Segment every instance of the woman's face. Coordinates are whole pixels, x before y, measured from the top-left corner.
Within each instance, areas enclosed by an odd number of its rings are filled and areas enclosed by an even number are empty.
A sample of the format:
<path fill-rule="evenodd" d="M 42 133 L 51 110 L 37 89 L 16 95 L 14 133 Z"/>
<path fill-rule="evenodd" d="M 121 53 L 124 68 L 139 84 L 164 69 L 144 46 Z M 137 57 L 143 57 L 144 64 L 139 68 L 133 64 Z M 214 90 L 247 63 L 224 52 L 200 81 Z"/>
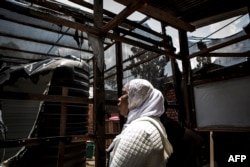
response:
<path fill-rule="evenodd" d="M 120 114 L 121 115 L 125 117 L 127 117 L 128 113 L 128 95 L 124 88 L 122 90 L 122 95 L 121 95 L 119 99 L 118 97 L 118 107 Z"/>

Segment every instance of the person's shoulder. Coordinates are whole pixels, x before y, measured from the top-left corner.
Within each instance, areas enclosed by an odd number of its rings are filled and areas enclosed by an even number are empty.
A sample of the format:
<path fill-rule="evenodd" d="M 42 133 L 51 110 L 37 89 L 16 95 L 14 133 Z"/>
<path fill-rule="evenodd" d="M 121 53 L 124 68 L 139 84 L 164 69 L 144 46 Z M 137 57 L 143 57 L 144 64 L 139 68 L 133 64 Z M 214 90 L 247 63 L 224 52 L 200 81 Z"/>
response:
<path fill-rule="evenodd" d="M 147 133 L 152 134 L 152 132 L 157 131 L 157 129 L 153 124 L 148 121 L 135 121 L 131 123 L 125 130 L 126 132 L 133 133 Z"/>
<path fill-rule="evenodd" d="M 128 128 L 133 129 L 145 129 L 145 127 L 151 126 L 151 123 L 146 121 L 135 121 L 131 123 L 129 127 L 128 125 Z"/>

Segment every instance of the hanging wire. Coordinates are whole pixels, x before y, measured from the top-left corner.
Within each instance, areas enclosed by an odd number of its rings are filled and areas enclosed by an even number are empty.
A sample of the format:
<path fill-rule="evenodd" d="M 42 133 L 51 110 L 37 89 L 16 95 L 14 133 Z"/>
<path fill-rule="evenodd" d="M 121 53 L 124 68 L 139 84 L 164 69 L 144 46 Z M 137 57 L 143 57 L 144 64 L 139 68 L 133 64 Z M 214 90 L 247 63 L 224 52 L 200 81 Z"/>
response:
<path fill-rule="evenodd" d="M 61 35 L 57 40 L 51 47 L 48 51 L 47 53 L 48 55 L 55 46 L 62 38 L 64 35 L 66 33 L 69 31 L 70 27 L 68 27 L 68 28 L 65 32 L 64 34 Z M 61 29 L 62 31 L 62 28 Z"/>
<path fill-rule="evenodd" d="M 68 27 L 68 28 L 60 37 L 58 33 L 58 38 L 56 42 L 54 43 L 48 51 L 47 53 L 48 55 L 55 46 L 62 38 L 65 34 L 66 33 L 70 30 L 70 27 Z M 79 55 L 80 59 L 79 57 L 80 61 L 80 63 L 83 59 L 81 53 L 82 55 L 82 49 L 81 51 L 82 44 L 78 45 L 78 46 L 80 50 L 80 57 Z M 58 50 L 58 54 L 60 57 L 60 53 Z M 61 33 L 62 30 L 62 26 L 60 31 Z M 83 38 L 82 35 L 81 37 Z M 83 42 L 82 40 L 81 42 Z"/>
<path fill-rule="evenodd" d="M 189 48 L 193 47 L 193 46 L 198 44 L 198 43 L 203 41 L 201 40 L 204 40 L 216 33 L 223 29 L 231 24 L 244 16 L 246 15 L 242 15 L 240 16 L 234 20 L 225 25 L 212 33 L 207 36 L 202 38 L 197 42 L 190 46 L 189 47 Z"/>

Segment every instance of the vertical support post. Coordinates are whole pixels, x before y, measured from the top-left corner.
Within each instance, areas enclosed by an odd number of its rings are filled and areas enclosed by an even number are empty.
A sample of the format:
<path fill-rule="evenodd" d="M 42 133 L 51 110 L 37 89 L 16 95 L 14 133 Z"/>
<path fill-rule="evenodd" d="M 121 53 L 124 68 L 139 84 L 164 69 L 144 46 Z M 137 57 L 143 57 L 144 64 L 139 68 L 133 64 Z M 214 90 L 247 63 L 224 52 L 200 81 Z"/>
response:
<path fill-rule="evenodd" d="M 116 41 L 115 45 L 116 49 L 116 66 L 117 76 L 116 74 L 117 80 L 117 86 L 118 94 L 117 94 L 119 98 L 122 94 L 123 80 L 123 65 L 122 60 L 123 62 L 122 55 L 122 46 L 121 42 L 117 41 Z M 122 129 L 122 127 L 125 122 L 125 118 L 123 116 L 119 116 L 120 118 L 120 129 Z M 118 36 L 120 34 L 116 32 Z"/>
<path fill-rule="evenodd" d="M 66 131 L 67 115 L 67 105 L 64 101 L 62 104 L 61 102 L 61 107 L 60 124 L 60 133 L 59 131 L 60 136 L 64 136 L 66 135 Z M 58 145 L 58 154 L 57 167 L 63 167 L 64 165 L 64 156 L 65 146 L 64 142 L 60 141 Z M 62 96 L 68 96 L 68 88 L 63 87 L 62 90 Z"/>
<path fill-rule="evenodd" d="M 183 102 L 182 89 L 181 91 L 182 87 L 181 88 L 182 80 L 182 76 L 180 71 L 178 67 L 178 65 L 176 59 L 175 59 L 171 57 L 170 57 L 172 73 L 173 83 L 174 88 L 176 97 L 176 103 L 178 104 L 178 108 L 179 112 L 178 113 L 182 112 L 184 111 L 183 106 Z M 162 33 L 165 37 L 166 35 L 167 37 L 165 27 L 163 22 L 162 24 L 161 22 L 162 29 Z M 180 120 L 182 121 L 181 117 L 180 119 L 180 113 L 178 118 L 179 122 Z M 174 54 L 174 51 L 173 52 Z"/>
<path fill-rule="evenodd" d="M 182 57 L 183 58 L 182 63 L 183 70 L 182 74 L 183 82 L 183 98 L 185 110 L 185 114 L 184 112 L 182 113 L 186 115 L 184 117 L 186 126 L 190 128 L 192 126 L 191 122 L 190 109 L 191 100 L 190 99 L 190 93 L 189 89 L 191 73 L 190 64 L 188 57 L 189 53 L 188 44 L 187 32 L 183 30 L 179 30 L 179 36 L 180 50 L 180 54 Z M 184 121 L 183 119 L 182 121 Z"/>
<path fill-rule="evenodd" d="M 210 131 L 210 167 L 214 167 L 214 144 L 213 135 L 213 131 Z"/>
<path fill-rule="evenodd" d="M 98 46 L 98 52 L 94 52 L 94 89 L 93 87 L 94 93 L 94 105 L 93 105 L 95 125 L 96 129 L 95 130 L 97 138 L 95 144 L 95 163 L 96 167 L 104 167 L 106 163 L 105 141 L 105 100 L 104 79 L 104 49 L 103 44 L 102 37 L 98 36 L 100 37 L 96 37 L 98 41 L 99 45 Z M 94 0 L 94 26 L 97 28 L 101 28 L 103 24 L 103 0 Z"/>

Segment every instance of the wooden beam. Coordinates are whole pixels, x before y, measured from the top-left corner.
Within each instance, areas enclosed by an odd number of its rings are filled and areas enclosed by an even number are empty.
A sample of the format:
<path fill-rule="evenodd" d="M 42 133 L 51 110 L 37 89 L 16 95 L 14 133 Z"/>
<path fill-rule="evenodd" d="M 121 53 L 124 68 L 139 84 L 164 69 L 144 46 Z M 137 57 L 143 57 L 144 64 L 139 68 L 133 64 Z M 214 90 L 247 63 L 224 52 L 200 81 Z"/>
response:
<path fill-rule="evenodd" d="M 67 103 L 63 102 L 62 104 L 61 102 L 61 106 L 60 121 L 60 127 L 59 132 L 60 136 L 66 136 L 66 132 L 67 116 Z M 58 156 L 57 163 L 57 167 L 63 167 L 64 161 L 65 147 L 65 143 L 61 141 L 59 141 L 58 146 L 58 151 L 57 158 Z M 68 95 L 68 88 L 64 87 L 62 89 L 62 95 L 63 97 L 67 97 Z"/>
<path fill-rule="evenodd" d="M 4 46 L 0 46 L 1 51 L 2 50 L 6 50 L 16 52 L 17 52 L 19 53 L 14 56 L 10 57 L 9 56 L 8 58 L 12 59 L 10 58 L 19 59 L 21 60 L 22 59 L 24 60 L 23 58 L 20 58 L 19 54 L 20 55 L 22 53 L 28 54 L 32 54 L 40 56 L 45 56 L 42 58 L 44 58 L 48 57 L 46 58 L 56 57 L 60 57 L 60 56 L 52 54 L 47 54 L 47 53 L 45 54 L 37 52 L 29 51 L 23 49 L 19 49 L 18 47 L 18 49 L 14 48 L 12 48 Z M 30 59 L 26 58 L 27 59 L 24 59 L 28 61 L 32 60 L 34 59 Z M 1 56 L 1 58 L 6 57 L 7 59 L 7 57 L 7 56 Z"/>
<path fill-rule="evenodd" d="M 92 34 L 99 35 L 100 35 L 100 30 L 96 29 L 98 28 L 88 26 L 81 23 L 75 22 L 75 20 L 71 20 L 68 18 L 59 15 L 55 15 L 48 12 L 41 11 L 32 7 L 27 6 L 23 6 L 6 1 L 3 1 L 0 5 L 1 6 L 12 11 L 16 12 L 32 17 L 47 21 L 55 24 L 62 25 L 72 28 L 87 32 Z"/>
<path fill-rule="evenodd" d="M 153 56 L 149 57 L 149 58 L 142 61 L 136 63 L 127 67 L 124 69 L 122 70 L 125 71 L 135 67 L 139 65 L 150 61 L 162 55 L 158 54 L 154 54 Z"/>
<path fill-rule="evenodd" d="M 248 52 L 238 53 L 217 53 L 219 52 L 215 53 L 216 52 L 209 53 L 205 55 L 202 56 L 209 57 L 250 57 L 250 51 L 246 51 Z"/>
<path fill-rule="evenodd" d="M 217 15 L 216 15 L 195 21 L 190 24 L 194 25 L 196 28 L 196 29 L 207 25 L 215 23 L 221 21 L 225 20 L 229 18 L 235 17 L 241 15 L 247 14 L 248 10 L 247 7 L 243 7 L 245 8 L 242 8 L 232 11 L 224 13 Z"/>
<path fill-rule="evenodd" d="M 246 35 L 241 36 L 225 42 L 211 47 L 206 49 L 204 49 L 198 52 L 192 54 L 187 57 L 190 59 L 194 57 L 201 56 L 213 51 L 227 46 L 241 41 L 245 40 L 250 38 L 250 34 L 246 34 Z"/>
<path fill-rule="evenodd" d="M 89 135 L 74 135 L 70 136 L 58 136 L 48 137 L 30 138 L 13 139 L 9 140 L 1 140 L 0 143 L 0 148 L 4 148 L 19 147 L 24 146 L 28 147 L 33 146 L 38 146 L 42 144 L 40 143 L 48 144 L 62 142 L 69 144 L 67 143 L 73 143 L 84 142 L 90 140 L 95 140 L 96 138 L 95 136 Z"/>
<path fill-rule="evenodd" d="M 144 4 L 141 8 L 138 9 L 138 11 L 155 19 L 165 23 L 175 28 L 180 29 L 191 32 L 195 30 L 195 27 L 188 23 L 175 17 L 170 15 L 164 11 L 158 8 L 152 6 L 148 4 Z M 114 0 L 126 6 L 129 4 L 129 0 Z"/>
<path fill-rule="evenodd" d="M 210 167 L 214 167 L 215 166 L 214 159 L 214 142 L 213 135 L 213 131 L 210 131 L 210 135 L 209 140 L 210 138 Z"/>
<path fill-rule="evenodd" d="M 109 33 L 105 36 L 111 39 L 126 43 L 132 45 L 137 46 L 146 50 L 149 51 L 155 52 L 161 54 L 166 55 L 170 57 L 176 58 L 177 59 L 182 60 L 182 57 L 178 55 L 174 54 L 173 50 L 169 49 L 170 50 L 163 50 L 158 48 L 158 47 L 150 45 L 140 42 L 136 41 L 132 39 L 127 38 L 119 36 L 114 34 Z"/>
<path fill-rule="evenodd" d="M 115 45 L 116 51 L 116 76 L 117 84 L 116 82 L 117 86 L 117 99 L 122 95 L 123 79 L 123 64 L 122 59 L 123 61 L 122 47 L 122 43 L 118 41 L 116 41 L 116 47 Z M 125 117 L 123 117 L 119 112 L 120 128 L 121 130 L 122 128 L 125 123 Z M 119 33 L 116 35 L 120 35 Z M 117 33 L 116 31 L 115 33 Z"/>
<path fill-rule="evenodd" d="M 142 24 L 150 18 L 148 17 L 146 17 L 140 21 L 139 24 L 141 25 Z M 113 46 L 114 43 L 115 45 L 116 41 L 115 41 L 105 47 L 104 50 L 106 50 L 112 46 Z M 136 27 L 132 27 L 127 31 L 131 31 L 130 32 L 134 30 L 135 30 Z M 120 35 L 124 37 L 126 35 L 124 34 L 122 35 Z M 143 27 L 144 27 L 144 26 L 143 25 Z"/>
<path fill-rule="evenodd" d="M 132 56 L 128 58 L 123 61 L 123 64 L 128 61 L 130 61 L 135 58 L 141 56 L 141 55 L 147 53 L 145 52 L 149 52 L 147 50 L 143 50 L 139 52 Z"/>
<path fill-rule="evenodd" d="M 0 95 L 0 99 L 15 99 L 30 100 L 39 101 L 56 102 L 68 103 L 81 104 L 88 104 L 93 103 L 93 101 L 87 98 L 78 97 L 68 96 L 50 95 L 43 95 L 30 93 L 14 92 L 6 91 L 2 92 L 1 90 Z"/>
<path fill-rule="evenodd" d="M 80 23 L 75 22 L 70 24 L 70 26 L 66 19 L 65 20 L 61 20 L 62 19 L 58 18 L 58 22 L 60 20 L 61 24 L 66 25 L 64 26 L 72 27 L 76 29 L 79 29 L 83 31 L 86 30 L 86 32 L 97 35 L 100 35 L 99 30 L 98 32 L 97 28 L 92 27 L 88 27 Z M 132 37 L 139 38 L 143 38 L 143 40 L 148 41 L 146 42 L 157 44 L 158 47 L 159 45 L 160 47 L 161 43 L 146 37 L 144 37 L 141 35 L 137 34 L 124 30 L 121 29 L 122 33 L 131 35 Z M 36 2 L 36 3 L 45 7 L 63 12 L 65 12 L 62 7 L 58 7 L 56 4 L 47 2 L 48 1 L 43 2 L 40 1 Z M 139 6 L 143 4 L 139 3 L 139 5 L 136 3 L 134 2 L 130 5 L 131 7 L 126 8 L 124 13 L 127 14 L 129 13 L 127 12 L 134 12 L 130 9 L 134 9 L 134 8 Z M 117 15 L 113 20 L 118 19 L 122 17 L 125 17 L 125 15 L 121 14 L 122 15 Z M 42 15 L 46 14 L 38 11 L 33 13 L 35 13 L 35 15 Z M 49 19 L 44 17 L 42 17 L 44 21 L 45 20 L 48 21 L 52 19 L 53 18 L 53 14 Z M 80 17 L 77 15 L 71 14 L 71 16 L 78 18 Z M 94 32 L 91 30 L 92 28 L 96 30 Z M 160 34 L 154 33 L 155 36 L 156 34 L 159 36 L 160 36 Z M 69 14 L 71 12 L 66 12 L 66 14 Z M 113 25 L 112 19 L 109 23 L 112 23 Z M 80 25 L 82 25 L 82 27 L 83 29 L 78 28 L 81 27 Z M 120 23 L 123 20 L 117 21 Z M 143 1 L 147 1 L 145 0 L 142 0 L 139 2 Z M 152 31 L 148 32 L 150 33 L 151 32 L 152 34 Z M 93 7 L 91 6 L 90 6 L 88 7 Z M 87 28 L 89 29 L 85 29 L 85 28 Z M 85 2 L 84 4 L 86 5 Z M 122 11 L 121 13 L 123 13 Z M 134 26 L 136 26 L 135 24 Z M 105 27 L 104 25 L 103 27 Z M 65 23 L 67 24 L 64 24 Z"/>
<path fill-rule="evenodd" d="M 123 36 L 130 36 L 136 38 L 141 41 L 144 41 L 152 44 L 153 45 L 160 47 L 162 47 L 166 45 L 166 43 L 164 43 L 161 41 L 156 40 L 148 37 L 149 36 L 139 34 L 139 33 L 132 32 L 124 29 L 119 28 L 118 31 L 123 34 L 125 35 Z"/>
<path fill-rule="evenodd" d="M 27 37 L 23 37 L 20 33 L 20 35 L 16 35 L 1 33 L 0 31 L 0 36 L 8 37 L 10 38 L 22 40 L 32 42 L 43 44 L 51 46 L 54 46 L 66 48 L 74 50 L 82 51 L 83 52 L 92 53 L 92 51 L 85 49 L 79 49 L 79 47 L 70 46 L 63 44 L 58 44 L 60 43 L 55 44 L 54 42 L 47 41 L 43 41 L 39 39 L 32 38 L 31 36 Z M 42 53 L 37 52 L 36 54 L 38 54 L 38 55 Z M 49 56 L 49 53 L 48 54 Z"/>
<path fill-rule="evenodd" d="M 133 12 L 132 9 L 138 6 L 142 6 L 143 4 L 144 3 L 135 4 L 135 2 L 132 2 L 130 6 L 129 6 L 120 13 L 119 15 L 116 15 L 113 13 L 107 11 L 105 12 L 114 17 L 114 18 L 103 27 L 107 26 L 108 24 L 112 24 L 112 28 L 116 26 L 115 25 L 114 20 L 118 19 L 118 23 L 121 23 L 123 20 L 121 18 L 125 19 L 126 23 L 129 24 L 131 24 L 131 27 L 138 28 L 143 30 L 158 37 L 163 38 L 163 37 L 161 34 L 154 31 L 141 25 L 126 19 L 125 18 L 126 15 L 120 14 L 123 13 L 124 13 L 128 15 L 132 13 Z M 84 13 L 81 11 L 72 12 L 72 10 L 70 7 L 64 6 L 60 6 L 58 3 L 41 0 L 40 0 L 33 2 L 35 3 L 42 6 L 47 8 L 50 9 L 61 12 L 80 20 L 83 22 L 85 20 L 93 22 L 92 20 L 84 17 Z M 121 33 L 129 35 L 136 38 L 142 39 L 147 42 L 157 44 L 155 45 L 159 46 L 163 45 L 163 43 L 158 41 L 156 41 L 138 34 L 134 33 L 131 32 L 124 29 L 119 29 L 119 30 Z M 82 1 L 78 2 L 77 0 L 72 0 L 72 2 L 78 3 L 81 5 L 85 5 L 89 8 L 93 9 L 93 5 L 87 3 Z M 31 0 L 27 0 L 31 2 L 33 1 Z M 90 13 L 87 14 L 91 15 Z M 146 0 L 142 0 L 144 1 Z M 127 10 L 127 14 L 126 12 Z"/>
<path fill-rule="evenodd" d="M 106 24 L 107 25 L 102 26 L 101 31 L 103 33 L 105 33 L 117 26 L 125 19 L 136 10 L 140 8 L 146 1 L 147 0 L 141 0 L 133 1 L 135 0 L 130 0 L 130 1 L 127 5 L 127 7 L 123 10 L 116 16 L 110 21 Z"/>
<path fill-rule="evenodd" d="M 35 0 L 37 1 L 31 0 L 25 0 L 27 1 L 38 5 L 46 8 L 51 9 L 58 12 L 63 13 L 69 16 L 71 16 L 78 19 L 80 21 L 85 22 L 85 21 L 89 22 L 93 22 L 93 14 L 76 8 L 69 6 L 65 4 L 54 1 L 42 0 Z"/>
<path fill-rule="evenodd" d="M 182 98 L 183 103 L 179 104 L 181 105 L 180 107 L 184 110 L 180 110 L 181 121 L 182 125 L 188 127 L 188 128 L 192 128 L 191 113 L 191 103 L 189 87 L 190 83 L 191 73 L 191 69 L 190 62 L 188 59 L 189 52 L 188 45 L 188 41 L 187 32 L 183 30 L 179 30 L 179 36 L 180 50 L 180 54 L 183 58 L 182 65 L 182 77 L 183 95 L 183 100 Z"/>
<path fill-rule="evenodd" d="M 94 72 L 93 70 L 94 78 L 94 85 L 93 89 L 94 95 L 94 103 L 93 107 L 94 115 L 93 113 L 94 119 L 94 128 L 95 132 L 98 137 L 96 141 L 95 142 L 95 166 L 98 167 L 104 167 L 106 163 L 105 139 L 105 100 L 104 79 L 104 50 L 102 37 L 98 36 L 94 37 L 93 37 L 95 41 L 99 43 L 98 50 L 98 52 L 94 52 L 94 57 L 93 61 L 94 65 Z M 94 0 L 94 26 L 96 29 L 100 29 L 102 27 L 103 23 L 103 0 Z M 94 50 L 92 43 L 92 49 Z"/>
<path fill-rule="evenodd" d="M 196 128 L 193 130 L 200 132 L 207 132 L 211 131 L 216 132 L 250 132 L 250 128 L 248 127 L 206 127 L 202 128 Z"/>
<path fill-rule="evenodd" d="M 142 23 L 138 23 L 127 19 L 124 19 L 123 22 L 124 23 L 130 26 L 131 26 L 132 29 L 136 29 L 134 28 L 140 29 L 144 31 L 154 35 L 158 37 L 162 38 L 162 35 L 160 33 L 153 30 L 142 25 Z M 68 0 L 75 3 L 79 5 L 81 5 L 92 10 L 93 10 L 93 5 L 87 2 L 80 0 Z M 104 9 L 103 11 L 105 15 L 106 15 L 113 18 L 117 15 L 116 14 Z M 149 19 L 149 17 L 146 17 L 146 19 Z M 120 25 L 124 27 L 126 27 L 122 25 L 122 24 Z M 144 22 L 144 18 L 142 21 Z"/>

